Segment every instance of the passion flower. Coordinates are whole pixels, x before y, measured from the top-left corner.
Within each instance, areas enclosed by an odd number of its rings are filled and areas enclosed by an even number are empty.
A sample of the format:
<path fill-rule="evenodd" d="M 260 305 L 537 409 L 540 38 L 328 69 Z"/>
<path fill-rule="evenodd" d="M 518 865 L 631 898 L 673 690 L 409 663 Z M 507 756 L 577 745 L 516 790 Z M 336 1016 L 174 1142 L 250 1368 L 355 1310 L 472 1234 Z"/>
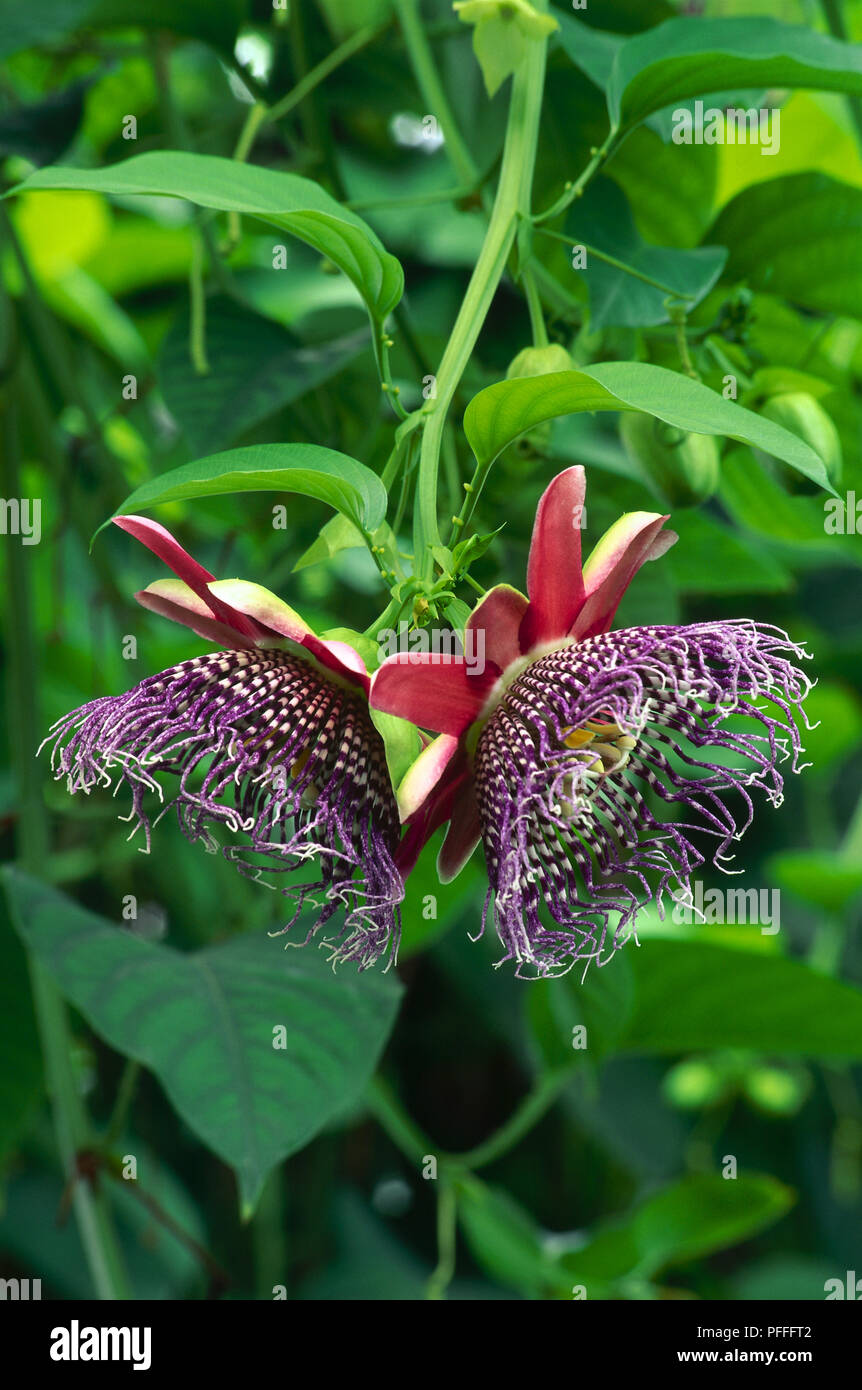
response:
<path fill-rule="evenodd" d="M 643 900 L 688 897 L 691 874 L 709 858 L 721 869 L 753 816 L 755 791 L 777 806 L 782 800 L 781 762 L 799 771 L 800 739 L 797 722 L 810 682 L 792 660 L 807 655 L 783 633 L 748 619 L 610 630 L 620 600 L 642 564 L 660 557 L 677 538 L 664 528 L 667 516 L 643 512 L 625 514 L 608 530 L 581 570 L 580 525 L 585 493 L 584 470 L 574 466 L 556 477 L 540 500 L 530 549 L 527 596 L 504 584 L 489 591 L 469 618 L 469 627 L 483 630 L 487 662 L 481 675 L 457 658 L 391 656 L 373 676 L 370 704 L 440 733 L 419 756 L 398 791 L 402 817 L 409 823 L 404 852 L 412 858 L 438 826 L 450 822 L 437 864 L 442 880 L 452 879 L 482 839 L 490 882 L 484 921 L 491 914 L 507 960 L 514 960 L 519 974 L 562 974 L 576 962 L 605 962 L 633 933 L 636 913 Z"/>
<path fill-rule="evenodd" d="M 370 679 L 361 656 L 346 642 L 318 638 L 297 613 L 260 585 L 239 580 L 216 581 L 161 525 L 142 517 L 124 516 L 114 520 L 166 562 L 179 578 L 155 582 L 135 596 L 143 606 L 183 624 L 221 649 L 146 678 L 125 694 L 100 697 L 63 717 L 52 729 L 52 765 L 71 793 L 122 784 L 131 792 L 133 833 L 140 829 L 149 853 L 153 824 L 172 808 L 187 839 L 223 855 L 249 876 L 260 879 L 268 869 L 296 908 L 283 930 L 287 933 L 309 903 L 317 909 L 306 941 L 343 910 L 340 928 L 325 940 L 335 961 L 355 961 L 364 969 L 386 952 L 396 958 L 403 883 L 396 861 L 400 826 L 383 744 L 367 709 Z M 319 869 L 314 883 L 283 880 L 311 863 Z M 147 806 L 153 796 L 164 804 L 154 821 Z M 217 829 L 232 837 L 221 846 Z M 163 778 L 173 782 L 166 800 Z"/>

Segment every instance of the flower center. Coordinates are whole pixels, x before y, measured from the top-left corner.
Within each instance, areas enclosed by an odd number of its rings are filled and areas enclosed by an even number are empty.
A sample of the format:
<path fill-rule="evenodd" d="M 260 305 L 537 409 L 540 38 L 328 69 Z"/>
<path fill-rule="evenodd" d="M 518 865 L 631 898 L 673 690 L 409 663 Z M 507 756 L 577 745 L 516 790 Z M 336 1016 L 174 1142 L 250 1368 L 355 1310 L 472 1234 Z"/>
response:
<path fill-rule="evenodd" d="M 585 763 L 588 772 L 603 775 L 620 770 L 628 761 L 630 753 L 636 746 L 637 740 L 624 732 L 615 722 L 605 722 L 599 719 L 587 719 L 582 727 L 573 727 L 561 738 L 564 746 L 582 755 L 579 760 Z"/>

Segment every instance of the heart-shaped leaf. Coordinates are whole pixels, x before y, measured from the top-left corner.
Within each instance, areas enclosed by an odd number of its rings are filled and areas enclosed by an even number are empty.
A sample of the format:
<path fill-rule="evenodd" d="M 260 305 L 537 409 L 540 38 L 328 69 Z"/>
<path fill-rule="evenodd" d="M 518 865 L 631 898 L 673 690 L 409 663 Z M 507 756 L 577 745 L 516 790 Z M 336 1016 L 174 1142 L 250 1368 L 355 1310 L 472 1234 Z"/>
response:
<path fill-rule="evenodd" d="M 264 936 L 241 936 L 190 954 L 134 936 L 18 871 L 5 870 L 4 879 L 13 918 L 23 940 L 68 999 L 111 1046 L 155 1071 L 175 1109 L 206 1145 L 237 1171 L 244 1211 L 251 1211 L 270 1168 L 309 1142 L 330 1119 L 360 1099 L 395 1019 L 400 991 L 397 979 L 376 972 L 333 971 L 322 952 L 312 948 L 284 951 L 282 943 Z"/>

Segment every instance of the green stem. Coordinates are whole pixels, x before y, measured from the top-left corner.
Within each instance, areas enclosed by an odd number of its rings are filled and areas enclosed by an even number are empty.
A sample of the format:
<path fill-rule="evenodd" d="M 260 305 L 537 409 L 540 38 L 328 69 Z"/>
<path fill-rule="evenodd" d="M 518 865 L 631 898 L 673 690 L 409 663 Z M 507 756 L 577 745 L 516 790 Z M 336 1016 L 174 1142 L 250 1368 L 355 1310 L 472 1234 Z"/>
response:
<path fill-rule="evenodd" d="M 369 1085 L 365 1098 L 369 1109 L 381 1127 L 399 1151 L 416 1164 L 421 1164 L 426 1156 L 439 1153 L 432 1142 L 404 1111 L 391 1087 L 381 1077 L 374 1077 Z"/>
<path fill-rule="evenodd" d="M 395 8 L 408 52 L 409 59 L 421 94 L 430 114 L 435 116 L 444 138 L 446 153 L 460 182 L 474 189 L 480 173 L 462 136 L 437 70 L 430 44 L 420 16 L 417 0 L 395 0 Z"/>
<path fill-rule="evenodd" d="M 95 1290 L 99 1299 L 122 1299 L 131 1297 L 106 1200 L 77 1172 L 77 1154 L 93 1145 L 90 1124 L 79 1093 L 73 1062 L 74 1043 L 64 1002 L 53 982 L 34 958 L 29 959 L 34 1004 L 58 1149 Z M 31 592 L 27 558 L 34 553 L 13 539 L 8 546 L 8 605 L 9 699 L 10 724 L 15 730 L 12 749 L 17 775 L 21 807 L 17 834 L 20 865 L 29 873 L 42 873 L 50 846 L 38 765 L 34 757 L 39 731 L 37 661 L 33 633 Z M 15 381 L 13 377 L 4 394 L 3 486 L 6 497 L 21 497 L 19 468 Z"/>
<path fill-rule="evenodd" d="M 432 546 L 441 543 L 437 515 L 437 485 L 440 451 L 449 406 L 467 365 L 501 279 L 514 242 L 519 217 L 528 215 L 544 82 L 546 40 L 530 40 L 523 64 L 514 76 L 503 158 L 497 193 L 483 245 L 437 373 L 437 395 L 424 406 L 425 425 L 421 445 L 414 525 L 414 562 L 417 574 L 427 582 L 433 574 Z"/>
<path fill-rule="evenodd" d="M 700 376 L 695 368 L 690 355 L 686 329 L 687 321 L 687 312 L 684 306 L 673 305 L 668 308 L 669 317 L 674 328 L 677 348 L 683 370 L 688 376 L 695 380 L 700 381 Z"/>
<path fill-rule="evenodd" d="M 121 1076 L 113 1109 L 104 1138 L 102 1147 L 109 1152 L 121 1139 L 126 1127 L 141 1069 L 140 1064 L 132 1059 L 127 1059 Z"/>
<path fill-rule="evenodd" d="M 553 1106 L 563 1089 L 572 1079 L 572 1070 L 565 1069 L 549 1073 L 541 1078 L 516 1109 L 510 1118 L 489 1140 L 470 1151 L 458 1156 L 458 1162 L 461 1167 L 473 1170 L 487 1165 L 500 1157 L 524 1138 Z"/>
<path fill-rule="evenodd" d="M 447 1171 L 454 1176 L 465 1171 L 474 1171 L 500 1158 L 524 1138 L 552 1107 L 565 1087 L 572 1081 L 573 1072 L 569 1067 L 547 1073 L 539 1079 L 501 1128 L 484 1143 L 464 1153 L 450 1153 L 441 1151 L 404 1111 L 392 1089 L 379 1077 L 373 1080 L 366 1093 L 366 1102 L 378 1122 L 396 1146 L 410 1161 L 419 1164 L 428 1156 L 436 1156 L 439 1170 Z"/>
<path fill-rule="evenodd" d="M 609 160 L 616 147 L 617 141 L 617 133 L 611 130 L 602 145 L 591 150 L 591 159 L 575 182 L 566 184 L 563 193 L 546 211 L 533 217 L 534 225 L 538 227 L 545 222 L 551 220 L 568 208 L 575 199 L 581 196 L 588 184 L 604 163 Z"/>
<path fill-rule="evenodd" d="M 538 348 L 548 347 L 549 342 L 546 324 L 536 278 L 531 267 L 527 264 L 522 271 L 521 278 L 530 317 L 533 345 Z"/>
<path fill-rule="evenodd" d="M 203 252 L 201 237 L 194 237 L 189 277 L 190 311 L 189 350 L 193 369 L 198 376 L 208 375 L 210 371 L 206 347 L 206 309 L 203 264 Z"/>
<path fill-rule="evenodd" d="M 437 1224 L 438 1263 L 427 1283 L 426 1298 L 432 1301 L 443 1299 L 455 1273 L 456 1258 L 457 1210 L 457 1196 L 454 1186 L 445 1179 L 440 1179 L 437 1202 Z"/>
<path fill-rule="evenodd" d="M 262 118 L 265 123 L 277 122 L 290 112 L 334 71 L 345 62 L 372 42 L 386 30 L 388 24 L 363 27 L 347 38 L 316 65 L 310 69 L 282 99 L 271 106 Z"/>

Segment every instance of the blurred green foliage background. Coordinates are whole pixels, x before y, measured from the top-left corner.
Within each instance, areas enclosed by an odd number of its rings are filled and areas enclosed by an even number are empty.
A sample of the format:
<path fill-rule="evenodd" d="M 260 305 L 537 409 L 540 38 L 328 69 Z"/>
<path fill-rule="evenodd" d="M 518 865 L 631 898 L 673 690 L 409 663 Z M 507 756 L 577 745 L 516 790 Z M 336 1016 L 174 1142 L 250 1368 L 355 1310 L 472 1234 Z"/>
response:
<path fill-rule="evenodd" d="M 71 1077 L 93 1123 L 78 1184 L 93 1188 L 133 1296 L 353 1299 L 416 1299 L 445 1289 L 455 1298 L 569 1298 L 583 1284 L 591 1297 L 824 1298 L 824 1282 L 859 1266 L 862 1198 L 862 960 L 858 931 L 862 876 L 861 535 L 828 533 L 822 494 L 745 447 L 724 441 L 717 488 L 694 506 L 673 506 L 679 544 L 632 586 L 617 625 L 749 616 L 779 625 L 815 653 L 808 771 L 789 782 L 782 810 L 763 808 L 738 851 L 739 886 L 781 890 L 781 932 L 642 917 L 639 938 L 600 973 L 529 985 L 493 968 L 495 943 L 476 934 L 484 892 L 480 852 L 451 886 L 438 884 L 431 845 L 409 884 L 398 978 L 336 976 L 265 935 L 280 925 L 278 901 L 162 824 L 144 857 L 106 794 L 72 800 L 29 755 L 55 718 L 98 694 L 115 693 L 207 646 L 134 605 L 133 592 L 160 575 L 158 565 L 120 533 L 88 538 L 136 485 L 179 463 L 243 443 L 303 439 L 344 451 L 380 471 L 391 448 L 393 418 L 377 382 L 364 310 L 354 287 L 310 249 L 253 220 L 208 216 L 176 199 L 36 191 L 7 202 L 2 232 L 3 495 L 42 499 L 42 543 L 29 548 L 3 536 L 9 762 L 0 773 L 2 857 L 21 858 L 22 821 L 44 804 L 48 839 L 8 890 L 19 928 L 0 934 L 0 1275 L 42 1277 L 45 1297 L 87 1297 L 97 1286 L 63 1187 L 20 934 L 72 1006 Z M 234 154 L 254 98 L 280 102 L 345 40 L 356 48 L 280 118 L 257 129 L 249 159 L 313 179 L 360 212 L 405 267 L 407 294 L 393 321 L 393 375 L 410 410 L 438 362 L 483 236 L 483 206 L 421 122 L 427 115 L 398 18 L 388 0 L 293 0 L 287 12 L 260 0 L 3 3 L 0 144 L 5 189 L 47 163 L 103 166 L 149 149 Z M 736 374 L 742 401 L 841 459 L 838 494 L 862 496 L 862 133 L 859 98 L 798 90 L 780 95 L 781 151 L 766 159 L 756 147 L 674 145 L 656 121 L 636 128 L 579 206 L 575 233 L 658 274 L 695 246 L 727 247 L 727 262 L 685 325 L 693 369 L 714 389 Z M 385 602 L 371 558 L 360 548 L 296 568 L 329 516 L 321 505 L 288 498 L 288 530 L 273 529 L 271 495 L 164 505 L 157 515 L 213 573 L 257 579 L 318 626 L 365 627 Z M 504 529 L 472 571 L 479 583 L 523 582 L 534 505 L 553 474 L 574 461 L 588 465 L 588 547 L 622 510 L 691 501 L 647 472 L 648 449 L 607 414 L 569 417 L 507 449 L 480 499 L 478 530 Z M 563 244 L 542 242 L 550 336 L 580 363 L 634 358 L 682 370 L 678 333 L 643 282 L 573 274 Z M 551 203 L 608 130 L 604 96 L 557 43 L 551 52 L 536 174 L 535 205 Z M 506 89 L 488 101 L 467 32 L 443 0 L 420 6 L 440 75 L 481 180 L 493 186 L 505 123 Z M 511 278 L 498 293 L 451 418 L 531 341 L 529 313 Z M 709 17 L 765 15 L 862 38 L 862 5 L 709 0 L 685 10 Z M 624 37 L 677 13 L 664 0 L 604 0 L 577 15 L 583 24 Z M 191 359 L 189 279 L 204 267 L 206 373 Z M 446 438 L 447 509 L 457 510 L 469 453 L 457 426 Z M 316 1110 L 304 1071 L 330 1044 L 341 1059 Z M 466 1153 L 490 1145 L 430 1177 L 423 1157 Z M 286 1072 L 273 1069 L 274 1026 L 287 1029 Z M 131 971 L 139 992 L 120 1005 L 114 986 Z M 190 1086 L 183 1067 L 194 1056 L 208 1087 Z M 590 1030 L 585 1053 L 571 1047 L 579 1022 Z M 136 1182 L 122 1181 L 125 1156 L 137 1158 Z M 285 241 L 285 268 L 273 269 L 273 245 Z"/>

